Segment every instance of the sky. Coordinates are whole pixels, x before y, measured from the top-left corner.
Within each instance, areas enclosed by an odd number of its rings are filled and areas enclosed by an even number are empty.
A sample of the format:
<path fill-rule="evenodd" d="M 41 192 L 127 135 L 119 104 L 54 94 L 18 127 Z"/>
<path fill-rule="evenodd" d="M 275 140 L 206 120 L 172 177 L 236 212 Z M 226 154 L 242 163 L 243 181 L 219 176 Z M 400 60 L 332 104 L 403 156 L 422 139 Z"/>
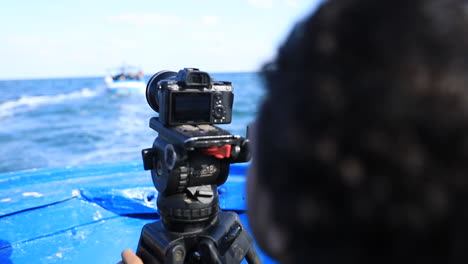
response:
<path fill-rule="evenodd" d="M 161 70 L 177 71 L 185 67 L 193 67 L 210 72 L 233 72 L 256 71 L 276 54 L 277 49 L 287 36 L 293 25 L 316 8 L 320 0 L 127 0 L 3 0 L 0 10 L 0 23 L 1 27 L 0 42 L 0 79 L 60 78 L 65 77 L 96 77 L 106 75 L 112 70 L 124 64 L 139 67 L 148 75 Z"/>

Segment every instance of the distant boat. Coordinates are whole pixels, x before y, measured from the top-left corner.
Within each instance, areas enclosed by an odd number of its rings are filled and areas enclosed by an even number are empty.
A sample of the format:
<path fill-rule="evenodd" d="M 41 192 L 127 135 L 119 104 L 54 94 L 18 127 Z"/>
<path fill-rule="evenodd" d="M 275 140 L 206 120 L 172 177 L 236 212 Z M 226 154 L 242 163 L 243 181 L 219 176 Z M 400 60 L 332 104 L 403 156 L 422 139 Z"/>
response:
<path fill-rule="evenodd" d="M 106 85 L 106 90 L 111 93 L 145 93 L 146 87 L 146 82 L 144 79 L 143 71 L 136 67 L 124 65 L 124 66 L 118 68 L 118 71 L 113 73 L 106 76 L 104 80 Z"/>

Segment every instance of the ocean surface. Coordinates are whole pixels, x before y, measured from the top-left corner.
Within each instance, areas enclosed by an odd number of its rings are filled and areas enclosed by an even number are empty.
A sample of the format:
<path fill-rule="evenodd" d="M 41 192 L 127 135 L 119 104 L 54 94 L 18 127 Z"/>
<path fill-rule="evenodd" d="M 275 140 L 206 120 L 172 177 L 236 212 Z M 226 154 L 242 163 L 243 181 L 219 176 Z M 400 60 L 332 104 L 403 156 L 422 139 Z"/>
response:
<path fill-rule="evenodd" d="M 158 115 L 147 103 L 144 93 L 122 94 L 109 93 L 105 90 L 104 77 L 94 77 L 92 78 L 73 78 L 22 80 L 0 80 L 0 173 L 21 170 L 123 161 L 141 159 L 141 149 L 150 148 L 158 133 L 149 127 L 149 118 Z M 234 89 L 233 123 L 219 126 L 233 134 L 246 135 L 246 127 L 255 117 L 259 103 L 264 93 L 260 76 L 256 73 L 209 73 L 215 80 L 232 82 Z M 144 78 L 149 81 L 150 75 Z"/>

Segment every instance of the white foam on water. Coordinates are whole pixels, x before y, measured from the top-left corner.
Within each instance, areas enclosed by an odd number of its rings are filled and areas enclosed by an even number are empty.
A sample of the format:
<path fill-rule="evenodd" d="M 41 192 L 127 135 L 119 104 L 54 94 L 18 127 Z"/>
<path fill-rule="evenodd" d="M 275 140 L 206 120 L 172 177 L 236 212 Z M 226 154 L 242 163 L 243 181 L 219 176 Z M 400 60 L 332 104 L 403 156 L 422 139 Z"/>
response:
<path fill-rule="evenodd" d="M 81 89 L 81 90 L 69 93 L 53 95 L 35 96 L 23 96 L 18 99 L 7 101 L 0 104 L 0 118 L 5 117 L 11 116 L 17 113 L 20 113 L 32 110 L 38 107 L 38 106 L 61 103 L 68 100 L 93 97 L 99 94 L 98 92 L 85 88 Z"/>

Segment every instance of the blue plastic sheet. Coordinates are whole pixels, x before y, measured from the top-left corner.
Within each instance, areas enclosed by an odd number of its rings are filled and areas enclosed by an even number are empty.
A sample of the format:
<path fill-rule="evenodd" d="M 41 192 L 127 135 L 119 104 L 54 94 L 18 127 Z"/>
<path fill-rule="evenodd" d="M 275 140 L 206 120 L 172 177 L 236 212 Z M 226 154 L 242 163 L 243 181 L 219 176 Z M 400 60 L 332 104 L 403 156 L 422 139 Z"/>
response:
<path fill-rule="evenodd" d="M 0 264 L 41 263 L 117 263 L 120 259 L 120 252 L 127 248 L 136 250 L 141 230 L 145 224 L 158 220 L 156 204 L 157 192 L 152 183 L 149 172 L 144 170 L 140 161 L 132 161 L 117 163 L 89 165 L 17 172 L 0 174 Z M 221 210 L 235 210 L 248 230 L 248 224 L 245 212 L 245 175 L 248 164 L 232 164 L 227 182 L 219 188 Z M 263 263 L 274 263 L 270 259 L 257 248 Z"/>

